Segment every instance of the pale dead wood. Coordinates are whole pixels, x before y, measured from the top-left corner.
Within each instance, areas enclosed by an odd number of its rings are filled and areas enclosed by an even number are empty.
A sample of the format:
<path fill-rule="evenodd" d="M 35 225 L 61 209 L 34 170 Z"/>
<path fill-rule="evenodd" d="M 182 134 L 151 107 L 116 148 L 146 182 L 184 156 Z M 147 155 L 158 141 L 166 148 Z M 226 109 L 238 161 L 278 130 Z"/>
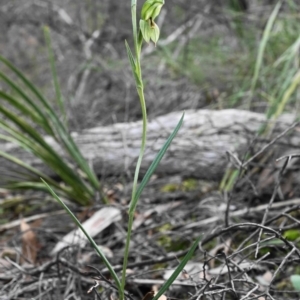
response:
<path fill-rule="evenodd" d="M 244 154 L 253 139 L 262 125 L 266 123 L 266 117 L 262 114 L 241 110 L 230 109 L 221 111 L 201 110 L 190 110 L 186 111 L 183 125 L 157 170 L 156 174 L 167 175 L 181 174 L 183 176 L 191 176 L 202 179 L 215 180 L 221 179 L 228 162 L 226 151 L 240 155 Z M 71 133 L 85 157 L 93 167 L 98 176 L 132 173 L 139 153 L 142 123 L 140 122 L 120 123 L 105 127 L 97 127 L 78 132 Z M 149 121 L 147 149 L 142 165 L 142 173 L 144 173 L 165 141 L 176 126 L 183 112 L 174 112 Z M 54 176 L 54 172 L 46 169 L 41 161 L 13 144 L 4 144 L 1 149 L 18 157 L 24 161 Z M 294 115 L 283 115 L 276 121 L 270 121 L 269 123 L 273 129 L 268 139 L 258 143 L 258 151 L 272 139 L 277 136 L 293 124 Z M 287 145 L 284 149 L 289 149 L 294 152 L 293 147 L 299 146 L 300 138 L 299 128 L 296 127 L 278 141 Z M 52 147 L 59 150 L 59 145 L 51 138 L 45 138 Z M 5 162 L 1 157 L 0 166 L 4 166 Z M 61 150 L 61 156 L 66 156 Z"/>
<path fill-rule="evenodd" d="M 102 231 L 110 225 L 115 222 L 119 221 L 121 218 L 121 211 L 114 207 L 104 207 L 99 210 L 92 215 L 89 219 L 82 223 L 82 226 L 89 235 L 93 238 Z M 56 255 L 60 251 L 67 246 L 73 245 L 78 245 L 82 247 L 88 243 L 88 240 L 84 233 L 78 228 L 73 230 L 63 237 L 62 240 L 57 243 L 54 248 L 51 252 L 51 255 Z"/>
<path fill-rule="evenodd" d="M 64 210 L 59 210 L 57 211 L 56 211 L 48 213 L 35 214 L 35 215 L 18 220 L 16 220 L 0 225 L 0 232 L 19 226 L 23 219 L 27 224 L 27 222 L 31 222 L 40 219 L 47 218 L 47 217 L 55 215 L 58 216 L 62 214 L 66 214 L 66 211 Z"/>

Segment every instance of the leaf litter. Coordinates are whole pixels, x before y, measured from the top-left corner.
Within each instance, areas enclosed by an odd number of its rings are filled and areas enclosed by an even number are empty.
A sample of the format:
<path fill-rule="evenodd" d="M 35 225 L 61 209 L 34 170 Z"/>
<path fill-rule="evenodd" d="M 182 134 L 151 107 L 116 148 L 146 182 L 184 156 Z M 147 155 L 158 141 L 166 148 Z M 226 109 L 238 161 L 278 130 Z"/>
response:
<path fill-rule="evenodd" d="M 128 298 L 141 299 L 152 296 L 167 279 L 170 273 L 174 270 L 193 242 L 203 232 L 203 238 L 191 260 L 163 297 L 180 299 L 192 297 L 221 299 L 227 295 L 238 295 L 245 300 L 255 297 L 258 299 L 279 298 L 297 299 L 295 265 L 300 260 L 299 239 L 300 198 L 294 197 L 283 201 L 277 196 L 278 178 L 271 185 L 271 193 L 265 193 L 257 205 L 247 203 L 245 199 L 256 195 L 249 187 L 263 180 L 261 173 L 246 179 L 252 181 L 252 185 L 244 182 L 242 188 L 237 184 L 229 194 L 231 202 L 217 188 L 205 190 L 196 184 L 189 190 L 163 188 L 173 183 L 182 185 L 186 178 L 154 177 L 146 189 L 138 206 L 131 245 L 126 286 Z M 20 220 L 11 220 L 9 224 L 2 228 L 0 264 L 0 280 L 3 286 L 0 290 L 0 296 L 15 298 L 59 294 L 74 299 L 73 294 L 82 299 L 89 299 L 97 291 L 103 298 L 115 299 L 116 295 L 108 272 L 90 246 L 83 238 L 68 216 L 52 207 L 53 211 L 45 212 L 37 211 L 36 215 L 26 216 Z M 75 209 L 76 213 L 111 261 L 116 272 L 120 274 L 123 255 L 128 203 L 130 196 L 130 185 L 121 184 L 122 189 L 117 189 L 115 182 L 108 189 L 113 197 L 112 205 L 105 207 L 97 204 L 86 213 L 79 209 Z M 33 227 L 32 220 L 44 220 L 38 225 Z M 272 194 L 275 200 L 270 204 Z M 225 227 L 225 218 L 229 220 Z M 258 257 L 254 256 L 258 248 Z M 17 283 L 14 278 L 21 278 Z M 15 230 L 19 224 L 20 230 Z M 262 233 L 259 239 L 260 229 Z"/>

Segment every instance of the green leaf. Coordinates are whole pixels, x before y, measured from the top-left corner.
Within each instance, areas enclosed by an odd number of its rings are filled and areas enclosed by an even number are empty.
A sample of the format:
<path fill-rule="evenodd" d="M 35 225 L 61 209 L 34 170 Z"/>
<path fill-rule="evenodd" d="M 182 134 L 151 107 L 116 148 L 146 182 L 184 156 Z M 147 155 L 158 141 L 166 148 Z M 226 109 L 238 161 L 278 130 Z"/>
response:
<path fill-rule="evenodd" d="M 134 57 L 130 48 L 126 40 L 125 41 L 125 45 L 127 53 L 130 63 L 132 70 L 132 71 L 134 74 L 135 76 L 136 68 L 136 63 Z"/>
<path fill-rule="evenodd" d="M 160 162 L 179 130 L 183 122 L 184 117 L 184 113 L 183 113 L 181 118 L 176 127 L 163 146 L 148 169 L 145 175 L 136 192 L 134 200 L 130 205 L 129 212 L 134 212 L 136 206 L 139 198 L 143 190 L 153 174 Z"/>
<path fill-rule="evenodd" d="M 55 193 L 49 185 L 41 178 L 42 181 L 52 195 L 57 201 L 67 212 L 71 217 L 75 223 L 81 230 L 87 238 L 94 249 L 101 258 L 103 262 L 110 272 L 110 273 L 114 280 L 116 285 L 117 285 L 119 292 L 121 291 L 121 286 L 120 281 L 112 266 L 108 260 L 107 259 L 105 255 L 98 246 L 95 242 L 94 240 L 87 232 L 76 217 L 71 211 L 64 203 Z"/>
<path fill-rule="evenodd" d="M 283 237 L 290 241 L 294 241 L 300 237 L 300 230 L 298 229 L 290 229 L 286 231 L 285 231 L 283 235 Z"/>
<path fill-rule="evenodd" d="M 189 251 L 183 259 L 170 277 L 160 289 L 158 292 L 152 300 L 158 300 L 160 296 L 162 296 L 164 293 L 171 285 L 173 283 L 184 268 L 185 266 L 191 258 L 194 252 L 200 241 L 202 236 L 201 236 L 199 237 L 198 237 L 192 246 Z"/>
<path fill-rule="evenodd" d="M 291 281 L 293 286 L 296 291 L 300 291 L 300 275 L 291 275 L 290 278 Z"/>
<path fill-rule="evenodd" d="M 284 242 L 281 240 L 277 238 L 275 238 L 269 241 L 266 241 L 261 243 L 261 247 L 264 247 L 278 245 L 284 245 Z"/>
<path fill-rule="evenodd" d="M 137 74 L 137 69 L 136 71 L 137 65 L 136 67 L 136 62 L 133 55 L 131 50 L 126 40 L 125 41 L 125 45 L 127 53 L 130 63 L 132 71 L 133 74 L 136 82 L 137 86 L 142 86 L 142 83 L 138 75 Z"/>

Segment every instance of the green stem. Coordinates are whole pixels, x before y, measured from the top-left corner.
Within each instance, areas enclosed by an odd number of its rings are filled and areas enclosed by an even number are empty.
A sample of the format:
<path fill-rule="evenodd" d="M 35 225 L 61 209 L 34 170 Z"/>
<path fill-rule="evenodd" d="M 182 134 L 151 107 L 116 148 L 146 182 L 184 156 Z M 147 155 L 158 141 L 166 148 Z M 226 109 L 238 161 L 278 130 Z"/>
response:
<path fill-rule="evenodd" d="M 141 147 L 136 167 L 134 177 L 132 193 L 130 209 L 129 208 L 129 213 L 134 212 L 136 207 L 137 201 L 135 198 L 137 187 L 138 178 L 143 156 L 145 151 L 146 142 L 147 134 L 147 114 L 146 105 L 145 101 L 143 88 L 137 88 L 138 91 L 142 113 L 143 120 L 142 135 Z"/>
<path fill-rule="evenodd" d="M 138 177 L 143 156 L 145 149 L 146 143 L 147 119 L 147 115 L 145 102 L 143 90 L 141 88 L 138 92 L 142 109 L 143 119 L 143 123 L 142 140 L 140 152 L 135 171 L 132 191 L 131 202 L 129 213 L 128 227 L 127 232 L 125 248 L 123 264 L 122 279 L 121 283 L 124 290 L 125 285 L 126 275 L 126 267 L 127 269 L 129 251 L 131 235 L 134 214 L 137 202 L 138 199 L 134 199 L 136 194 Z"/>
<path fill-rule="evenodd" d="M 136 57 L 138 62 L 139 62 L 140 59 L 138 58 L 140 57 L 138 49 L 138 44 L 137 29 L 136 12 L 137 1 L 136 0 L 132 0 L 131 3 L 131 9 L 132 23 L 133 33 L 134 45 Z"/>
<path fill-rule="evenodd" d="M 122 275 L 121 286 L 124 293 L 124 291 L 126 280 L 126 272 L 128 261 L 130 242 L 135 209 L 137 204 L 137 199 L 135 199 L 137 189 L 137 185 L 139 173 L 143 157 L 145 150 L 147 134 L 147 114 L 142 77 L 140 58 L 142 39 L 138 36 L 136 20 L 136 0 L 132 0 L 131 5 L 132 20 L 133 30 L 134 44 L 136 59 L 136 70 L 135 70 L 138 80 L 136 80 L 136 86 L 140 101 L 141 108 L 142 112 L 143 121 L 142 134 L 142 138 L 140 151 L 137 163 L 134 176 L 132 192 L 131 201 L 129 211 L 129 216 L 127 233 L 126 240 L 124 257 Z M 120 297 L 123 300 L 124 298 L 124 294 Z"/>
<path fill-rule="evenodd" d="M 128 229 L 127 228 L 126 242 L 125 247 L 123 264 L 122 275 L 121 284 L 122 292 L 124 293 L 125 286 L 126 280 L 126 271 L 128 263 L 128 258 L 130 243 L 132 228 L 133 221 L 134 217 L 134 214 L 129 212 Z M 123 300 L 124 296 L 124 294 L 121 298 L 121 300 Z"/>

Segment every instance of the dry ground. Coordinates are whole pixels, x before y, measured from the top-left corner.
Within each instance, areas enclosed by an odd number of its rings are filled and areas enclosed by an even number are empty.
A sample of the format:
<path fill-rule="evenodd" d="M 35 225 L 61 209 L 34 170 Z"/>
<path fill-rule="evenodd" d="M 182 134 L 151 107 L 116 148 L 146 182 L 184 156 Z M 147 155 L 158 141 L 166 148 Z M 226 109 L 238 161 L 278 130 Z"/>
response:
<path fill-rule="evenodd" d="M 300 236 L 299 191 L 290 174 L 297 174 L 299 167 L 295 163 L 287 170 L 284 162 L 280 168 L 270 170 L 277 175 L 262 189 L 256 185 L 260 178 L 264 178 L 267 162 L 262 158 L 238 179 L 230 191 L 220 190 L 220 182 L 208 182 L 193 178 L 184 178 L 180 175 L 172 177 L 153 177 L 142 197 L 137 210 L 130 252 L 126 290 L 128 299 L 142 299 L 147 292 L 159 288 L 179 262 L 196 238 L 201 235 L 202 239 L 191 261 L 166 294 L 171 299 L 244 299 L 300 299 L 291 283 L 290 276 L 300 274 Z M 52 30 L 61 83 L 69 105 L 69 117 L 72 129 L 136 120 L 141 117 L 138 102 L 128 64 L 125 60 L 124 38 L 130 39 L 130 28 L 123 25 L 129 23 L 127 14 L 121 13 L 128 8 L 114 1 L 92 2 L 74 5 L 69 1 L 62 1 L 62 8 L 77 22 L 68 26 L 66 17 L 59 19 L 57 1 L 51 4 L 41 1 L 27 1 L 34 5 L 17 6 L 13 2 L 1 1 L 0 27 L 5 29 L 6 35 L 1 36 L 0 51 L 26 72 L 28 76 L 40 86 L 49 99 L 53 99 L 53 94 L 44 43 L 40 28 L 45 19 Z M 53 256 L 51 252 L 57 243 L 75 227 L 74 223 L 48 195 L 29 192 L 20 194 L 0 189 L 0 199 L 7 204 L 1 207 L 0 244 L 0 299 L 117 299 L 115 287 L 106 268 L 88 243 L 83 247 L 71 243 Z M 145 49 L 145 63 L 146 94 L 150 118 L 177 110 L 207 107 L 211 108 L 222 107 L 222 92 L 229 92 L 228 83 L 219 81 L 219 71 L 208 70 L 209 76 L 206 87 L 182 75 L 176 66 L 148 54 Z M 121 176 L 112 178 L 101 178 L 111 206 L 120 211 L 120 216 L 94 238 L 120 275 L 126 231 L 128 203 L 130 199 L 131 185 L 129 176 Z M 169 7 L 176 2 L 180 7 L 171 13 L 173 22 L 167 24 L 166 36 L 195 15 L 195 6 L 188 7 L 188 14 L 182 14 L 182 9 L 186 9 L 184 1 L 170 1 Z M 206 17 L 203 36 L 208 36 L 216 30 L 228 35 L 225 17 L 215 12 L 213 6 Z M 80 208 L 70 204 L 72 210 L 83 223 L 104 206 L 97 202 L 92 207 Z M 92 60 L 85 48 L 96 28 L 101 28 L 100 37 L 91 43 Z M 225 79 L 232 70 L 226 67 L 220 77 Z M 229 44 L 235 44 L 235 37 L 229 34 L 227 40 Z M 198 5 L 206 6 L 205 1 L 199 1 Z"/>

